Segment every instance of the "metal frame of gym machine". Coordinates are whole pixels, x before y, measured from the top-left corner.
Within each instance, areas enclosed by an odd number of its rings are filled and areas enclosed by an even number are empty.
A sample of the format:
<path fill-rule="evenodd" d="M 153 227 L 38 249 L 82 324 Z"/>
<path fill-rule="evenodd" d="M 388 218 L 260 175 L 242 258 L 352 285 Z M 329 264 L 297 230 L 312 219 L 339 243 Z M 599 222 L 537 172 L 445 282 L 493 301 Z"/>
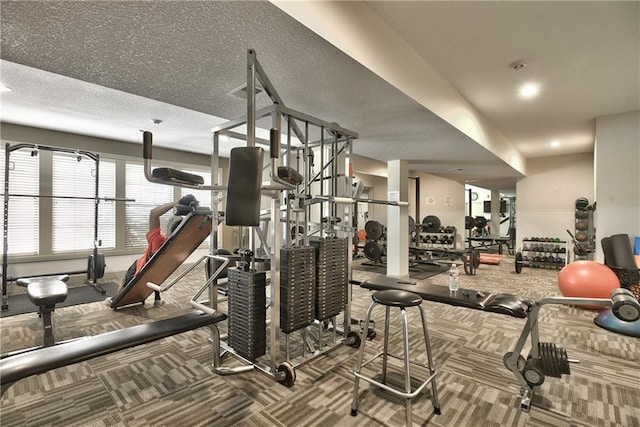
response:
<path fill-rule="evenodd" d="M 101 199 L 99 196 L 99 165 L 100 159 L 99 155 L 88 151 L 71 149 L 41 145 L 21 143 L 12 146 L 7 143 L 5 147 L 4 201 L 3 253 L 2 274 L 2 301 L 1 310 L 8 310 L 7 281 L 10 279 L 7 277 L 8 261 L 8 225 L 9 197 L 12 196 L 9 192 L 10 160 L 10 154 L 15 151 L 23 149 L 31 149 L 32 153 L 41 150 L 73 154 L 79 156 L 85 156 L 95 162 L 95 197 L 91 198 L 94 202 L 94 245 L 92 257 L 89 261 L 88 269 L 93 271 L 90 284 L 98 293 L 105 295 L 106 291 L 97 282 L 97 278 L 98 248 L 98 206 Z M 27 197 L 45 197 L 37 195 L 16 195 Z M 84 273 L 82 272 L 71 272 L 67 274 Z M 80 199 L 81 197 L 74 197 L 69 198 Z M 58 196 L 61 198 L 67 198 L 63 196 Z"/>
<path fill-rule="evenodd" d="M 351 213 L 354 200 L 348 194 L 352 189 L 351 168 L 352 142 L 359 134 L 341 127 L 285 107 L 282 101 L 258 61 L 254 50 L 249 49 L 247 55 L 247 115 L 213 128 L 212 171 L 212 185 L 218 185 L 220 179 L 218 154 L 220 137 L 224 136 L 246 142 L 247 147 L 261 144 L 278 147 L 284 158 L 284 166 L 292 167 L 293 153 L 296 152 L 296 171 L 303 170 L 304 182 L 297 187 L 278 177 L 278 169 L 281 156 L 272 154 L 270 168 L 270 184 L 262 186 L 263 196 L 270 196 L 270 218 L 265 229 L 252 227 L 249 242 L 253 256 L 251 265 L 256 266 L 257 236 L 261 244 L 260 248 L 268 253 L 270 273 L 270 317 L 267 313 L 268 335 L 267 353 L 268 363 L 247 360 L 227 345 L 222 345 L 226 351 L 279 382 L 291 386 L 295 380 L 295 368 L 335 348 L 343 342 L 356 347 L 359 343 L 359 335 L 350 331 L 350 314 L 351 292 L 349 277 L 351 273 L 351 260 L 353 228 L 351 224 Z M 347 279 L 344 284 L 345 295 L 343 335 L 343 339 L 336 343 L 336 316 L 332 318 L 333 330 L 332 345 L 325 347 L 322 336 L 322 329 L 328 324 L 316 321 L 318 328 L 317 347 L 313 349 L 305 327 L 300 330 L 302 335 L 302 361 L 289 361 L 289 334 L 286 334 L 285 356 L 281 356 L 280 331 L 280 248 L 292 246 L 292 227 L 295 223 L 296 241 L 308 246 L 310 234 L 316 234 L 320 237 L 341 235 L 347 238 Z M 210 253 L 214 254 L 218 244 L 218 192 L 214 190 L 212 194 L 212 226 Z M 271 136 L 279 140 L 275 143 L 256 137 L 256 120 L 271 118 Z M 256 111 L 256 91 L 258 83 L 274 104 Z M 311 177 L 310 153 L 314 148 L 320 151 L 321 170 Z M 217 308 L 217 286 L 215 282 L 209 289 L 209 296 L 213 308 Z M 320 141 L 309 141 L 310 126 L 320 130 Z M 312 185 L 319 181 L 320 195 L 311 196 L 310 192 Z M 279 143 L 283 121 L 286 125 L 286 143 Z M 304 224 L 303 240 L 297 232 L 300 224 Z M 246 125 L 246 136 L 234 129 Z M 292 132 L 301 144 L 295 147 L 292 143 Z M 329 212 L 330 218 L 326 223 L 321 222 L 325 212 Z M 325 160 L 325 149 L 331 150 L 331 156 Z M 305 354 L 305 346 L 312 350 Z M 310 221 L 317 217 L 317 224 Z"/>

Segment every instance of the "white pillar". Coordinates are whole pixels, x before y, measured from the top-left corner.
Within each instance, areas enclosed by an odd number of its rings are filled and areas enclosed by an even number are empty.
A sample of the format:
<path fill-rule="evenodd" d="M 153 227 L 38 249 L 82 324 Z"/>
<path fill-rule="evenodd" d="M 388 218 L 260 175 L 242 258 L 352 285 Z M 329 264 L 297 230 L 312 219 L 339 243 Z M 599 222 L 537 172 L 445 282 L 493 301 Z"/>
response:
<path fill-rule="evenodd" d="M 389 205 L 387 208 L 387 276 L 397 278 L 401 278 L 405 279 L 409 277 L 409 249 L 408 216 L 409 208 L 406 206 L 402 207 Z M 401 160 L 393 160 L 387 162 L 388 180 L 387 188 L 389 201 L 408 201 L 408 162 Z"/>
<path fill-rule="evenodd" d="M 500 192 L 496 190 L 491 190 L 491 238 L 499 238 L 500 236 Z"/>

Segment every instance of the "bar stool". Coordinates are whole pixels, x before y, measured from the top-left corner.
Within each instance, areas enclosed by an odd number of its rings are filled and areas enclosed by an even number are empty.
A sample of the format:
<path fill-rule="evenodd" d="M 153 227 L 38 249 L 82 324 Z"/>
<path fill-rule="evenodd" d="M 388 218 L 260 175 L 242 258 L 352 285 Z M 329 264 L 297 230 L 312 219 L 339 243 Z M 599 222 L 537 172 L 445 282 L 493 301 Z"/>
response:
<path fill-rule="evenodd" d="M 437 395 L 437 391 L 435 381 L 436 373 L 433 363 L 425 313 L 421 306 L 422 298 L 415 293 L 399 290 L 385 290 L 373 292 L 372 301 L 367 311 L 363 331 L 367 331 L 372 311 L 377 304 L 385 306 L 386 311 L 385 320 L 384 343 L 383 351 L 377 354 L 363 364 L 366 336 L 362 337 L 357 364 L 354 370 L 355 380 L 351 415 L 356 417 L 358 410 L 359 398 L 358 394 L 359 380 L 364 380 L 405 399 L 406 420 L 409 427 L 412 423 L 412 401 L 430 382 L 432 387 L 432 394 L 431 399 L 434 409 L 434 413 L 438 415 L 441 413 Z M 418 307 L 421 315 L 428 366 L 410 360 L 409 353 L 409 345 L 406 307 Z M 390 307 L 399 307 L 401 311 L 404 351 L 405 356 L 401 357 L 388 353 L 389 324 Z M 389 356 L 404 362 L 405 389 L 401 390 L 386 384 L 387 360 Z M 412 392 L 411 388 L 410 364 L 428 368 L 431 375 Z M 372 362 L 382 355 L 382 382 L 361 374 L 361 368 Z"/>

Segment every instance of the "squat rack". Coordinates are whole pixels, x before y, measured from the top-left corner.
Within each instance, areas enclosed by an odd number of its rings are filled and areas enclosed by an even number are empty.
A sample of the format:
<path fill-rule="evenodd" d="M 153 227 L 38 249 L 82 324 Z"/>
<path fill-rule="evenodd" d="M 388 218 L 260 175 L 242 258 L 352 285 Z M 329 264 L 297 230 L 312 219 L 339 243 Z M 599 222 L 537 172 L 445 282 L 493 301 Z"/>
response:
<path fill-rule="evenodd" d="M 104 270 L 104 262 L 102 257 L 99 262 L 98 249 L 98 205 L 101 199 L 98 194 L 99 188 L 99 155 L 87 151 L 33 144 L 28 144 L 24 143 L 13 145 L 6 143 L 5 148 L 4 193 L 4 204 L 3 251 L 2 274 L 2 300 L 1 311 L 9 309 L 8 300 L 7 287 L 9 279 L 14 279 L 7 277 L 8 259 L 8 233 L 9 199 L 12 196 L 31 197 L 39 198 L 45 196 L 34 195 L 10 194 L 9 190 L 11 165 L 10 156 L 12 152 L 23 149 L 30 149 L 32 158 L 36 156 L 40 150 L 66 153 L 76 155 L 80 159 L 84 156 L 95 162 L 95 196 L 89 199 L 94 200 L 94 242 L 93 253 L 89 260 L 87 273 L 92 272 L 90 279 L 93 281 L 88 284 L 98 292 L 104 295 L 106 292 L 97 282 L 97 278 L 99 269 Z M 65 196 L 53 196 L 57 198 L 88 199 L 86 197 Z M 102 200 L 117 200 L 113 199 L 102 198 Z"/>

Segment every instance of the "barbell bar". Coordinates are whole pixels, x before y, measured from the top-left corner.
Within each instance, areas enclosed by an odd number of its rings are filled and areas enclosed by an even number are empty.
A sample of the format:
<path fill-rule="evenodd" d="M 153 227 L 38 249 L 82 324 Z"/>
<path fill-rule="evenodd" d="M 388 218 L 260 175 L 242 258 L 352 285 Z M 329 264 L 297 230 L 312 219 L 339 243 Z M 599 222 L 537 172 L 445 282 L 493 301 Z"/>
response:
<path fill-rule="evenodd" d="M 95 200 L 95 197 L 85 196 L 65 196 L 43 195 L 16 194 L 9 194 L 9 197 L 16 197 L 39 198 L 49 198 L 70 199 L 91 200 Z M 99 197 L 98 196 L 97 200 L 108 201 L 114 201 L 118 202 L 122 201 L 127 202 L 135 202 L 135 199 L 125 198 L 100 197 Z M 3 198 L 6 194 L 0 194 Z"/>

